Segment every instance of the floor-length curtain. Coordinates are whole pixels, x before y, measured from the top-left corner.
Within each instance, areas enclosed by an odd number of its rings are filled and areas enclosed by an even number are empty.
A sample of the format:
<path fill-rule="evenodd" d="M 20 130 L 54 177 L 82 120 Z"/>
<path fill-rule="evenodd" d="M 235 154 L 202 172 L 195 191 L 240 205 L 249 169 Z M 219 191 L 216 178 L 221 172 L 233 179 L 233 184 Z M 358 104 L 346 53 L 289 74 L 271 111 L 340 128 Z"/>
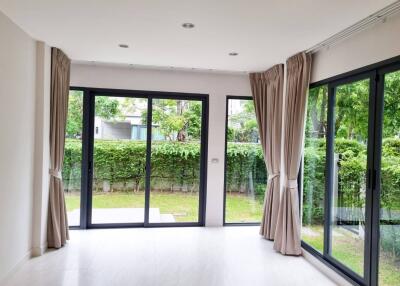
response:
<path fill-rule="evenodd" d="M 255 110 L 263 153 L 268 175 L 268 181 L 264 201 L 262 221 L 261 222 L 260 234 L 267 239 L 273 240 L 274 238 L 280 198 L 280 183 L 281 139 L 282 119 L 283 85 L 284 77 L 283 64 L 278 64 L 265 72 L 259 73 L 250 73 L 250 80 L 254 102 Z"/>
<path fill-rule="evenodd" d="M 304 132 L 306 107 L 308 88 L 310 79 L 311 59 L 310 55 L 303 52 L 289 58 L 287 61 L 287 74 L 284 129 L 283 162 L 282 174 L 285 177 L 283 191 L 280 202 L 274 244 L 274 249 L 286 255 L 301 255 L 301 246 L 300 229 L 301 231 L 299 208 L 299 198 L 297 180 L 301 160 Z"/>
<path fill-rule="evenodd" d="M 70 74 L 70 60 L 60 49 L 52 48 L 51 76 L 50 129 L 50 167 L 49 203 L 47 233 L 48 247 L 59 248 L 63 246 L 69 238 L 67 215 L 64 195 L 64 191 L 61 174 L 64 156 L 65 132 L 67 118 Z"/>

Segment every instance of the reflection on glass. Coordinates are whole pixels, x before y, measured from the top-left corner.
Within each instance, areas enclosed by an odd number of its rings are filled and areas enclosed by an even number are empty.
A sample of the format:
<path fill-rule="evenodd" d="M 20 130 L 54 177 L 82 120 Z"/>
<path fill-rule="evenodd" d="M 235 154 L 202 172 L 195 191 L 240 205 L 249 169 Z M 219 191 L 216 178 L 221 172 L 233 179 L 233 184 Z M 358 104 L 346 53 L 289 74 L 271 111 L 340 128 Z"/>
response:
<path fill-rule="evenodd" d="M 325 183 L 326 142 L 328 94 L 327 90 L 327 86 L 315 87 L 309 91 L 307 114 L 306 122 L 304 160 L 303 191 L 302 237 L 302 240 L 319 251 L 323 252 L 324 232 L 324 205 Z"/>
<path fill-rule="evenodd" d="M 69 226 L 80 226 L 80 205 L 81 183 L 81 172 L 82 150 L 82 140 L 83 108 L 83 91 L 71 90 L 69 94 L 68 113 L 66 129 L 65 140 L 64 161 L 62 174 L 68 221 Z"/>
<path fill-rule="evenodd" d="M 189 100 L 165 99 L 153 99 L 152 122 L 151 167 L 150 200 L 149 223 L 198 222 L 199 218 L 200 161 L 202 104 L 201 101 Z"/>
<path fill-rule="evenodd" d="M 92 196 L 92 224 L 109 223 L 144 223 L 145 176 L 146 154 L 146 127 L 147 99 L 100 96 L 96 96 L 95 103 L 94 138 L 93 169 Z"/>
<path fill-rule="evenodd" d="M 227 138 L 226 165 L 226 187 L 225 191 L 226 195 L 225 208 L 225 222 L 230 223 L 238 223 L 261 222 L 264 195 L 267 181 L 267 175 L 261 147 L 259 140 L 258 130 L 254 107 L 252 100 L 238 99 L 228 99 L 228 115 Z"/>
<path fill-rule="evenodd" d="M 339 86 L 336 90 L 334 144 L 333 173 L 332 212 L 332 220 L 331 255 L 343 264 L 361 276 L 363 276 L 364 257 L 365 203 L 366 182 L 365 177 L 367 165 L 367 156 L 366 156 L 368 133 L 369 87 L 369 79 Z"/>
<path fill-rule="evenodd" d="M 380 204 L 381 208 L 380 213 L 380 247 L 379 270 L 379 285 L 391 286 L 394 285 L 400 285 L 400 138 L 400 70 L 389 74 L 385 74 L 384 91 L 383 135 L 381 165 L 381 196 Z"/>

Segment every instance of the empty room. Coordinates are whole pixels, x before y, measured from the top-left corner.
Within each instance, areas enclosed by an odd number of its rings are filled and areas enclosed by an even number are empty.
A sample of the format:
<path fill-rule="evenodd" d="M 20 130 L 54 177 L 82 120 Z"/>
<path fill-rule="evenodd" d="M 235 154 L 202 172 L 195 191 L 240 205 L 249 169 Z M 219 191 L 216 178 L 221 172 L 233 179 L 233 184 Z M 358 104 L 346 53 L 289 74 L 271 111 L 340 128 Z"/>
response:
<path fill-rule="evenodd" d="M 158 0 L 0 0 L 0 286 L 200 286 L 333 285 L 400 286 L 400 1 L 386 0 L 279 0 L 230 1 Z"/>

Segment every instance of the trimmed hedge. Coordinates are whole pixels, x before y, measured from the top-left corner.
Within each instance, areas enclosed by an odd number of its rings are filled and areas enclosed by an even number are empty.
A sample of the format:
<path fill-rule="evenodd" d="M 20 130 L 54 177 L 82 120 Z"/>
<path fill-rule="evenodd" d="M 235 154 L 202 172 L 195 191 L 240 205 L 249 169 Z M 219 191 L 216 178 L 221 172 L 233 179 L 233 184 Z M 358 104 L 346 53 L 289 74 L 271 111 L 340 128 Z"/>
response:
<path fill-rule="evenodd" d="M 94 190 L 102 190 L 104 181 L 109 182 L 111 190 L 143 190 L 145 177 L 146 143 L 141 141 L 126 141 L 96 140 L 94 150 Z M 161 190 L 170 190 L 197 191 L 200 171 L 200 144 L 191 142 L 186 143 L 178 142 L 152 143 L 152 186 Z M 254 189 L 256 195 L 264 196 L 267 177 L 262 151 L 259 144 L 249 143 L 235 143 L 229 142 L 227 153 L 227 188 L 229 192 L 249 192 Z M 362 206 L 364 199 L 362 192 L 365 178 L 366 165 L 366 153 L 365 146 L 354 140 L 338 139 L 335 143 L 335 152 L 338 156 L 339 180 L 339 193 L 341 206 L 358 207 Z M 323 204 L 325 185 L 325 139 L 307 139 L 305 148 L 304 167 L 304 184 L 303 193 L 304 203 L 303 214 L 307 221 L 318 223 L 323 223 Z M 392 138 L 383 140 L 382 173 L 382 205 L 387 208 L 400 208 L 400 139 Z M 65 158 L 63 172 L 64 182 L 67 190 L 76 190 L 80 188 L 81 141 L 73 139 L 66 139 Z"/>
<path fill-rule="evenodd" d="M 146 143 L 139 141 L 118 141 L 96 140 L 94 150 L 94 191 L 103 191 L 107 189 L 120 191 L 143 190 L 145 178 Z M 200 147 L 199 143 L 163 142 L 152 144 L 152 176 L 151 180 L 152 188 L 160 190 L 185 191 L 197 192 L 200 170 Z M 266 188 L 267 176 L 262 151 L 259 144 L 247 143 L 228 143 L 227 154 L 227 192 L 236 192 L 249 193 L 254 190 L 254 195 L 262 200 Z M 364 185 L 366 166 L 366 153 L 365 146 L 354 140 L 338 139 L 335 142 L 335 153 L 337 154 L 339 177 L 338 185 L 340 206 L 360 208 L 365 200 Z M 324 211 L 325 171 L 325 139 L 306 139 L 304 165 L 303 212 L 303 221 L 312 224 L 322 224 Z M 392 138 L 383 140 L 382 149 L 382 177 L 381 204 L 384 210 L 382 215 L 384 220 L 400 220 L 400 139 Z M 80 190 L 81 141 L 73 139 L 66 139 L 65 156 L 63 172 L 63 178 L 66 191 Z M 400 255 L 400 239 L 398 235 L 400 230 L 398 226 L 387 226 L 382 229 L 381 238 L 383 247 L 391 251 L 395 255 Z"/>
<path fill-rule="evenodd" d="M 145 178 L 146 143 L 142 141 L 125 141 L 95 140 L 94 151 L 94 191 L 100 191 L 106 189 L 122 191 L 135 190 L 140 190 L 144 188 Z M 198 186 L 200 171 L 200 144 L 191 142 L 158 142 L 152 144 L 152 156 L 151 160 L 152 170 L 151 183 L 153 188 L 161 190 L 198 191 Z M 267 176 L 261 148 L 258 144 L 246 143 L 229 143 L 227 155 L 227 182 L 228 190 L 232 192 L 250 192 L 253 183 L 256 194 L 263 196 L 265 191 Z M 80 190 L 81 141 L 67 138 L 65 148 L 65 157 L 63 171 L 64 185 L 67 190 Z M 104 186 L 105 181 L 110 186 Z M 249 180 L 249 176 L 253 177 L 253 180 Z"/>
<path fill-rule="evenodd" d="M 339 176 L 338 187 L 338 199 L 340 207 L 357 208 L 361 209 L 364 204 L 365 197 L 366 151 L 365 145 L 361 144 L 354 140 L 335 139 L 335 154 L 337 155 Z M 304 167 L 303 210 L 303 221 L 310 225 L 323 224 L 324 206 L 325 176 L 325 162 L 326 158 L 325 149 L 325 139 L 308 139 L 305 146 Z M 383 139 L 382 147 L 381 200 L 381 219 L 384 221 L 396 221 L 400 220 L 400 139 L 396 138 Z M 400 226 L 387 224 L 384 223 L 381 228 L 381 245 L 383 250 L 391 253 L 393 257 L 400 256 Z"/>

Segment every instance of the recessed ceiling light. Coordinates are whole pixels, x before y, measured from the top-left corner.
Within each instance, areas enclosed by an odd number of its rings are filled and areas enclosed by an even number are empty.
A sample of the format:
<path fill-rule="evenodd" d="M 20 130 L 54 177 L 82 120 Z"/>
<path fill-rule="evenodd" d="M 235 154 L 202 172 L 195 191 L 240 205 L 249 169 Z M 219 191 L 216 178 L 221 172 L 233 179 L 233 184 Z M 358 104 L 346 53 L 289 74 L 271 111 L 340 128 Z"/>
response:
<path fill-rule="evenodd" d="M 129 48 L 129 45 L 125 44 L 119 44 L 118 46 L 121 48 Z"/>
<path fill-rule="evenodd" d="M 192 23 L 186 22 L 188 23 L 184 23 L 183 22 L 182 27 L 187 29 L 191 29 L 195 27 L 196 26 Z"/>
<path fill-rule="evenodd" d="M 231 52 L 230 51 L 229 56 L 238 56 L 238 53 L 236 52 Z"/>

